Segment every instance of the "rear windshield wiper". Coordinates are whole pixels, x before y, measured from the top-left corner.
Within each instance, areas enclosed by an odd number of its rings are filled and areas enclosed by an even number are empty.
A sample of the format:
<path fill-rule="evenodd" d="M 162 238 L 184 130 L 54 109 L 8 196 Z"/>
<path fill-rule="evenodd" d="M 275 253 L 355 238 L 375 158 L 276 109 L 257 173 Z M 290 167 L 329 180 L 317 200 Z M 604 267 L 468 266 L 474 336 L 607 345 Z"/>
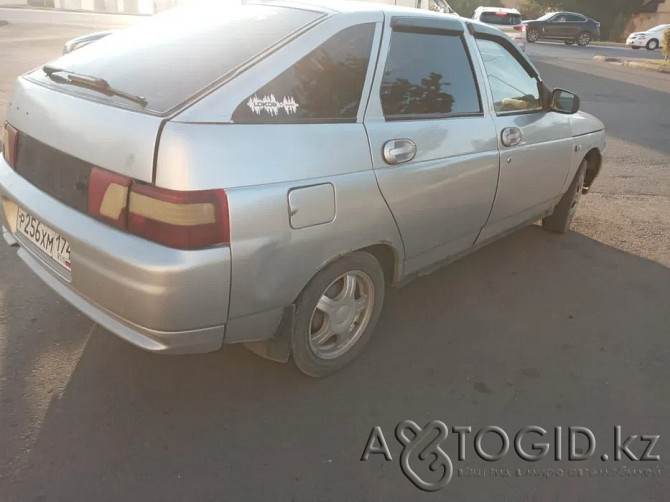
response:
<path fill-rule="evenodd" d="M 47 76 L 53 80 L 60 83 L 68 83 L 91 89 L 100 92 L 109 96 L 117 96 L 139 104 L 144 107 L 148 104 L 145 97 L 130 94 L 112 87 L 105 79 L 76 73 L 71 71 L 48 65 L 46 65 L 41 68 Z M 66 75 L 64 79 L 53 74 L 57 73 L 62 73 Z"/>

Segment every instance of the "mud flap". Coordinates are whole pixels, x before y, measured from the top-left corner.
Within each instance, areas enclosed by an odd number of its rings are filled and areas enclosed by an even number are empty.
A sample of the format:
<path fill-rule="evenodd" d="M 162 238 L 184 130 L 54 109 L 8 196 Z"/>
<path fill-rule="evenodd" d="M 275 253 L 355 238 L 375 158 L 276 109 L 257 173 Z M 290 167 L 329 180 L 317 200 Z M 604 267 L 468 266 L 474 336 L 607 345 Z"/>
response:
<path fill-rule="evenodd" d="M 289 359 L 291 350 L 291 339 L 294 327 L 295 312 L 296 308 L 293 304 L 284 309 L 282 319 L 276 333 L 272 338 L 263 341 L 245 342 L 243 345 L 249 350 L 259 356 L 278 362 L 286 363 Z"/>

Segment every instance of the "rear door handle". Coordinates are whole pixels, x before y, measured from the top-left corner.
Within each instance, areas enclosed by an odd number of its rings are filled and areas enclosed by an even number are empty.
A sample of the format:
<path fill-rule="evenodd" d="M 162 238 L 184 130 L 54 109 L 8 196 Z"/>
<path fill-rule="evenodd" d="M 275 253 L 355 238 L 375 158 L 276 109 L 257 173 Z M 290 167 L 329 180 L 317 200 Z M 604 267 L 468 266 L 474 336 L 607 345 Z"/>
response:
<path fill-rule="evenodd" d="M 395 139 L 385 142 L 383 149 L 383 156 L 385 161 L 389 164 L 395 165 L 411 161 L 415 157 L 417 150 L 415 143 L 408 139 Z"/>

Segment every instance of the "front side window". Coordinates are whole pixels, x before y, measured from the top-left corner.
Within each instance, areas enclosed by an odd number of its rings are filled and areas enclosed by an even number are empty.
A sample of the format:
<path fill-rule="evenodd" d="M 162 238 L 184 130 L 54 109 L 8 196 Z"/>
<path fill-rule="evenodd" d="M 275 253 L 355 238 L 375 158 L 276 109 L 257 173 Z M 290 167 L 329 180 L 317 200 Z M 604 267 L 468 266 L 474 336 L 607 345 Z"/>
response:
<path fill-rule="evenodd" d="M 477 43 L 482 56 L 493 96 L 495 111 L 500 114 L 539 111 L 543 109 L 539 89 L 539 82 L 529 74 L 509 50 L 502 45 L 494 41 L 486 39 L 478 39 Z"/>
<path fill-rule="evenodd" d="M 249 96 L 239 104 L 233 115 L 233 122 L 238 123 L 321 123 L 352 122 L 356 120 L 368 67 L 375 27 L 374 22 L 350 27 L 336 34 L 281 74 Z"/>
<path fill-rule="evenodd" d="M 585 22 L 587 20 L 586 19 L 580 16 L 574 15 L 569 15 L 567 16 L 566 17 L 568 22 L 577 23 Z"/>
<path fill-rule="evenodd" d="M 451 35 L 432 33 L 424 33 L 393 31 L 381 87 L 381 99 L 384 115 L 387 120 L 393 120 L 419 118 L 436 118 L 477 114 L 482 113 L 478 89 L 470 60 L 461 36 L 457 34 Z"/>

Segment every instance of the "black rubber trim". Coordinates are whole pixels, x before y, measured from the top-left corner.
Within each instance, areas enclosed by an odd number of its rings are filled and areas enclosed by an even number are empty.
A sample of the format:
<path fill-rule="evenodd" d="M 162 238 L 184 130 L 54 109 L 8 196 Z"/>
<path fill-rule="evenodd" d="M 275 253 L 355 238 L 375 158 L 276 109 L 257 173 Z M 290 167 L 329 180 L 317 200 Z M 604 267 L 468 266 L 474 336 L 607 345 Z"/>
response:
<path fill-rule="evenodd" d="M 393 30 L 398 31 L 417 33 L 459 35 L 465 32 L 463 26 L 459 21 L 445 17 L 444 19 L 434 18 L 408 17 L 400 17 L 396 16 L 391 19 L 391 26 Z"/>

